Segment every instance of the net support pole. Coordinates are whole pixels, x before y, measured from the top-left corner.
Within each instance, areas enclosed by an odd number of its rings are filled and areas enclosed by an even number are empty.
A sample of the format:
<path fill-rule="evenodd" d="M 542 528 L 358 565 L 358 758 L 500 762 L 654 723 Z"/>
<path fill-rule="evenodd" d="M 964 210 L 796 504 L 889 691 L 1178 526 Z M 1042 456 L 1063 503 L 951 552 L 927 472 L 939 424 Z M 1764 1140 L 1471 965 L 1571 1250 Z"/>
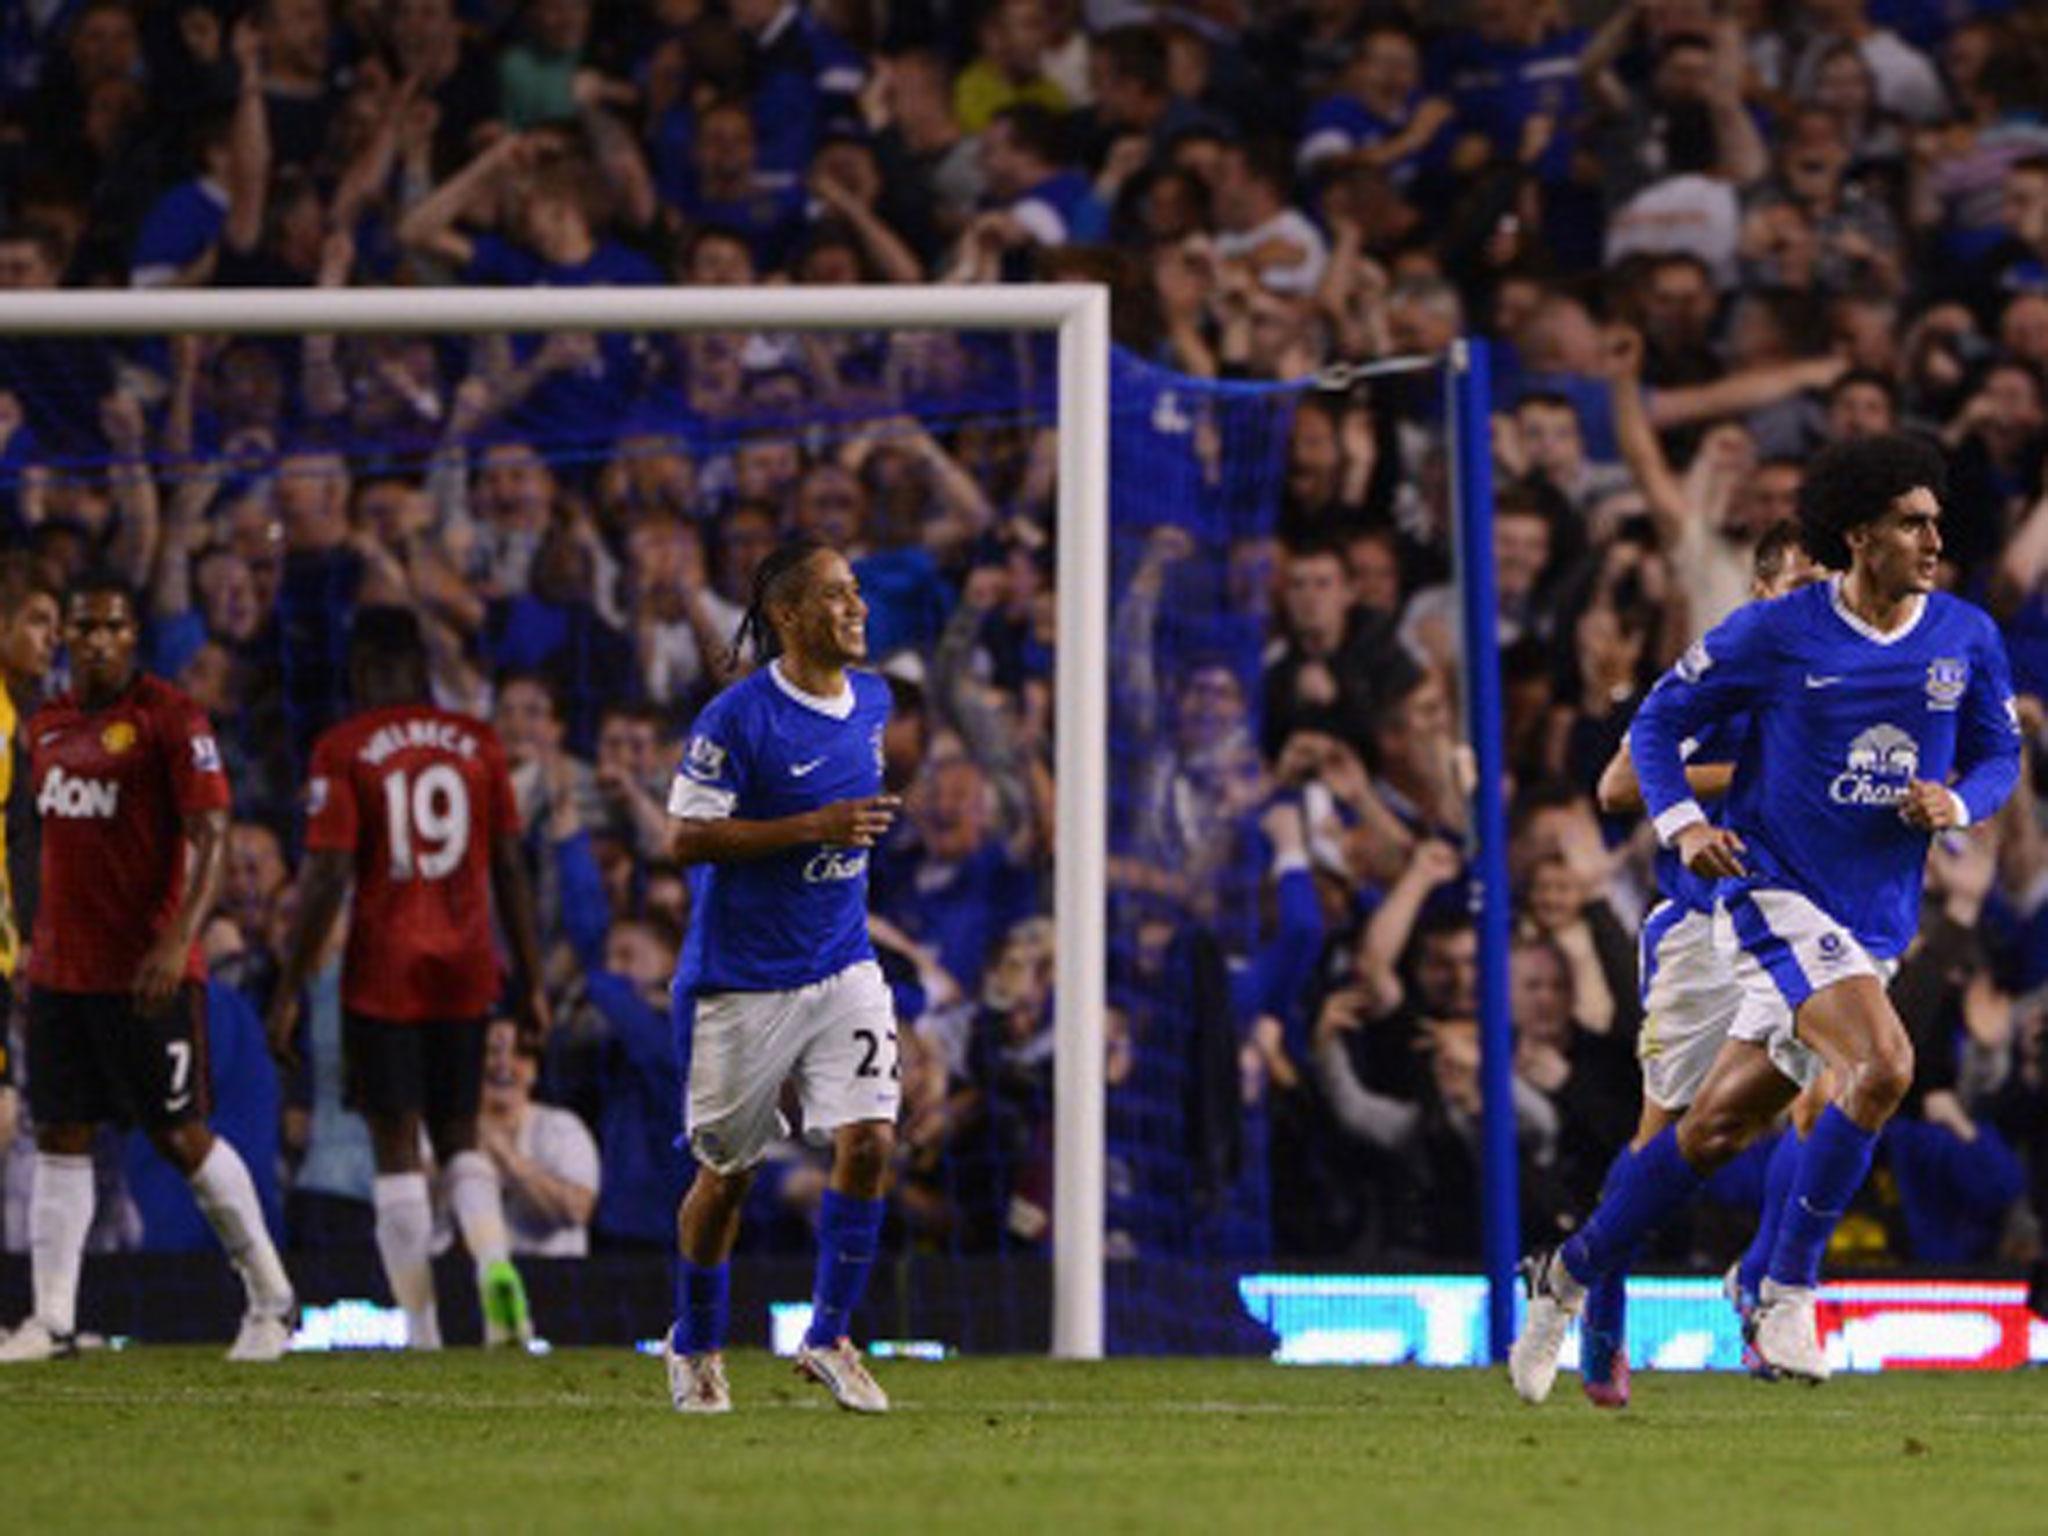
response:
<path fill-rule="evenodd" d="M 1107 704 L 1109 600 L 1109 303 L 1106 289 L 1094 289 L 1070 310 L 1059 326 L 1056 752 L 1054 1207 L 1053 1212 L 1053 1355 L 1065 1359 L 1100 1359 L 1104 1352 L 1106 1125 L 1104 1010 L 1107 864 Z"/>
<path fill-rule="evenodd" d="M 1483 1243 L 1488 1292 L 1488 1349 L 1494 1362 L 1504 1361 L 1513 1338 L 1516 1265 L 1519 1247 L 1519 1202 L 1516 1128 L 1513 1101 L 1513 1035 L 1509 1004 L 1510 889 L 1508 884 L 1503 789 L 1505 770 L 1496 573 L 1494 564 L 1490 356 L 1486 341 L 1462 338 L 1451 347 L 1447 380 L 1454 445 L 1456 547 L 1465 678 L 1464 701 L 1475 776 L 1472 794 L 1470 889 L 1478 943 L 1483 1105 Z"/>

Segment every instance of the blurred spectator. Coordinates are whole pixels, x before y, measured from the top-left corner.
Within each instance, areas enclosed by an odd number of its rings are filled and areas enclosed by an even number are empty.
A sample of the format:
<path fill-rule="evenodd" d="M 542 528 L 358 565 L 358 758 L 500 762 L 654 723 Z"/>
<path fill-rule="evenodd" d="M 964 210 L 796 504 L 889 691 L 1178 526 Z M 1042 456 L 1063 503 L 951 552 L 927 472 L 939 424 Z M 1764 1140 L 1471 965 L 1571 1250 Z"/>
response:
<path fill-rule="evenodd" d="M 977 34 L 978 52 L 960 74 L 954 88 L 954 108 L 962 128 L 971 135 L 983 132 L 1006 109 L 1028 104 L 1059 114 L 1071 104 L 1065 91 L 1044 72 L 1050 40 L 1046 0 L 997 0 L 985 9 Z"/>
<path fill-rule="evenodd" d="M 597 1144 L 579 1119 L 570 1111 L 535 1102 L 533 1094 L 540 1061 L 538 1048 L 521 1040 L 514 1021 L 496 1020 L 487 1033 L 478 1137 L 480 1149 L 489 1156 L 503 1187 L 505 1212 L 513 1253 L 553 1257 L 581 1257 L 589 1252 L 589 1228 L 597 1206 L 600 1177 Z"/>
<path fill-rule="evenodd" d="M 659 4 L 250 1 L 171 12 L 86 0 L 0 10 L 0 288 L 480 286 L 772 286 L 1088 280 L 1108 286 L 1114 335 L 1110 827 L 1112 1233 L 1121 1253 L 1251 1254 L 1273 1240 L 1371 1261 L 1472 1251 L 1474 942 L 1460 891 L 1471 784 L 1452 524 L 1459 476 L 1437 378 L 1398 370 L 1480 334 L 1494 342 L 1491 422 L 1527 1229 L 1540 1239 L 1583 1194 L 1622 1118 L 1646 834 L 1592 817 L 1584 792 L 1654 678 L 1740 602 L 1795 511 L 1803 461 L 1830 440 L 1896 428 L 1941 441 L 1951 461 L 1942 582 L 2002 625 L 2030 738 L 2048 685 L 2048 25 L 2028 6 L 1628 3 L 1587 13 L 1533 0 L 1444 8 L 1327 0 L 1158 8 L 1109 0 L 872 6 L 775 0 Z M 237 793 L 217 983 L 261 999 L 292 906 L 304 745 L 348 704 L 340 651 L 356 603 L 407 602 L 424 617 L 438 699 L 496 719 L 511 758 L 563 1016 L 539 1083 L 601 1146 L 596 1243 L 669 1251 L 678 1055 L 666 992 L 691 886 L 664 850 L 674 740 L 713 692 L 757 661 L 733 646 L 762 558 L 792 530 L 825 538 L 854 560 L 897 714 L 877 747 L 910 812 L 874 856 L 877 934 L 897 989 L 906 1082 L 899 1239 L 936 1250 L 1035 1248 L 1047 1238 L 1050 949 L 1060 549 L 1050 340 L 874 329 L 856 304 L 832 333 L 0 339 L 0 529 L 61 580 L 108 562 L 146 592 L 145 654 L 210 714 Z M 1900 986 L 1925 1078 L 1886 1150 L 1893 1188 L 1865 1236 L 1901 1255 L 2032 1259 L 2015 1178 L 2048 1210 L 2039 1038 L 2048 926 L 2038 775 L 2001 822 L 1989 885 L 1976 846 L 1936 852 L 1925 931 Z M 362 1241 L 365 1150 L 339 1099 L 332 999 L 316 984 L 282 1119 L 291 1234 L 305 1245 Z M 749 1219 L 748 1242 L 802 1241 L 818 1167 L 794 1144 Z"/>

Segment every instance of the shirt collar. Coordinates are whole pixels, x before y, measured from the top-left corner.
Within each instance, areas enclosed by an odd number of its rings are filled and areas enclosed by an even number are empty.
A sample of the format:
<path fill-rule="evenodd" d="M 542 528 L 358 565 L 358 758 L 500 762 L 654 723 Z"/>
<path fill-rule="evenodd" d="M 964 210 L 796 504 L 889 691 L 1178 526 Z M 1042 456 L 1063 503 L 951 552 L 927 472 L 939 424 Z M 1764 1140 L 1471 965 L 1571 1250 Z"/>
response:
<path fill-rule="evenodd" d="M 1928 607 L 1926 594 L 1914 594 L 1911 615 L 1891 631 L 1880 630 L 1852 612 L 1847 605 L 1842 593 L 1843 577 L 1836 575 L 1829 578 L 1830 601 L 1834 611 L 1841 620 L 1859 635 L 1879 645 L 1890 645 L 1904 639 L 1916 629 Z"/>
<path fill-rule="evenodd" d="M 779 660 L 770 662 L 769 670 L 772 681 L 789 698 L 803 706 L 831 718 L 843 720 L 850 717 L 855 705 L 855 693 L 850 681 L 845 689 L 837 695 L 827 697 L 810 693 L 795 684 L 786 676 Z"/>

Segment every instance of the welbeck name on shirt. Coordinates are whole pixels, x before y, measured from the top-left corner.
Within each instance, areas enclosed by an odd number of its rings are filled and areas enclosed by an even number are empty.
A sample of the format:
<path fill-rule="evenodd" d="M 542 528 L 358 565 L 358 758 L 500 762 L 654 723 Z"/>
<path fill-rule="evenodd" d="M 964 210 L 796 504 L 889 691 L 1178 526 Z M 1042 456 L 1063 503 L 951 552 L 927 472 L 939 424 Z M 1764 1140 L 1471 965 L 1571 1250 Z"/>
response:
<path fill-rule="evenodd" d="M 360 753 L 361 760 L 376 766 L 395 753 L 408 748 L 430 748 L 454 753 L 464 758 L 474 758 L 478 749 L 476 738 L 450 722 L 418 719 L 393 724 L 380 729 L 369 740 Z"/>

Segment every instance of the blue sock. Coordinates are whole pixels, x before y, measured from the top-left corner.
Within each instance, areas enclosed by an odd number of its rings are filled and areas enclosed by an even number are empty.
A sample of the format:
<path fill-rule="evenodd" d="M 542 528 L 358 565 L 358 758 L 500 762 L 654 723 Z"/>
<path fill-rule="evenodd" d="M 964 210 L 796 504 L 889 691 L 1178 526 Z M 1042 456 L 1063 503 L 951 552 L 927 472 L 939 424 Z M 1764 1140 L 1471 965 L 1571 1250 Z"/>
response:
<path fill-rule="evenodd" d="M 1616 1269 L 1591 1283 L 1581 1320 L 1582 1376 L 1589 1383 L 1603 1384 L 1611 1380 L 1613 1362 L 1624 1341 L 1626 1318 L 1626 1278 L 1635 1256 L 1633 1249 Z M 1618 1177 L 1634 1155 L 1632 1149 L 1625 1145 L 1616 1156 L 1603 1183 L 1603 1202 L 1615 1186 Z"/>
<path fill-rule="evenodd" d="M 1818 1284 L 1820 1267 L 1829 1239 L 1864 1180 L 1872 1159 L 1877 1134 L 1861 1129 L 1833 1104 L 1825 1109 L 1803 1146 L 1796 1178 L 1784 1208 L 1768 1271 L 1768 1277 L 1782 1285 L 1811 1287 Z"/>
<path fill-rule="evenodd" d="M 727 1338 L 730 1307 L 730 1266 L 725 1263 L 701 1268 L 680 1257 L 677 1261 L 675 1348 L 679 1354 L 698 1355 L 723 1350 Z"/>
<path fill-rule="evenodd" d="M 1781 1134 L 1772 1151 L 1766 1170 L 1764 1195 L 1756 1233 L 1741 1261 L 1738 1272 L 1738 1287 L 1745 1296 L 1755 1299 L 1766 1275 L 1775 1249 L 1783 1215 L 1797 1177 L 1803 1143 L 1796 1131 L 1788 1130 Z"/>
<path fill-rule="evenodd" d="M 849 1335 L 851 1317 L 860 1300 L 877 1253 L 885 1203 L 882 1199 L 863 1200 L 828 1189 L 824 1195 L 819 1219 L 818 1248 L 812 1319 L 804 1342 L 814 1347 L 829 1347 Z"/>
<path fill-rule="evenodd" d="M 1585 1227 L 1562 1247 L 1561 1256 L 1569 1274 L 1586 1284 L 1620 1270 L 1654 1229 L 1684 1206 L 1704 1181 L 1678 1151 L 1675 1127 L 1666 1129 L 1613 1170 L 1607 1192 Z"/>

